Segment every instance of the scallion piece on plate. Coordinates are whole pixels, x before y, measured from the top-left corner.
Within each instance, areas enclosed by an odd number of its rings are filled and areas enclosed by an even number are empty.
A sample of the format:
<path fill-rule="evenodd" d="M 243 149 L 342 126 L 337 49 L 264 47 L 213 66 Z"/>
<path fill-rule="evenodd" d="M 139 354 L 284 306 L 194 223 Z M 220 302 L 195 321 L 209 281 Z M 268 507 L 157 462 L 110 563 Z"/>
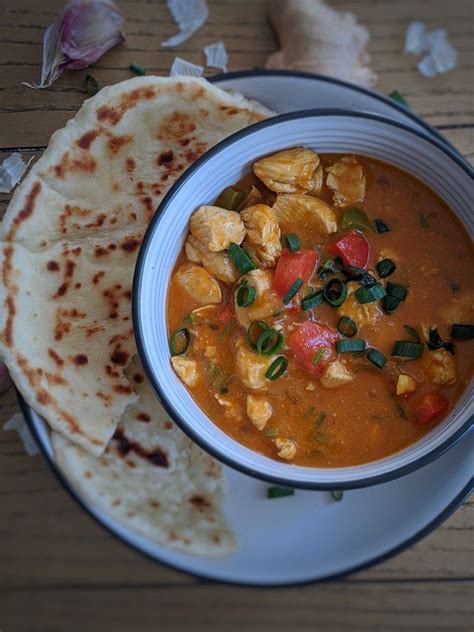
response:
<path fill-rule="evenodd" d="M 385 356 L 381 352 L 376 349 L 372 348 L 367 354 L 367 359 L 378 368 L 382 369 L 385 365 L 387 360 Z"/>
<path fill-rule="evenodd" d="M 220 194 L 215 203 L 216 206 L 229 210 L 236 211 L 240 206 L 246 196 L 246 192 L 238 191 L 230 186 L 224 189 Z"/>
<path fill-rule="evenodd" d="M 258 338 L 256 346 L 257 346 L 257 351 L 263 355 L 272 355 L 278 352 L 283 347 L 284 339 L 283 335 L 279 332 L 274 329 L 268 329 L 261 334 Z"/>
<path fill-rule="evenodd" d="M 276 380 L 284 374 L 288 366 L 288 359 L 284 356 L 278 356 L 272 363 L 266 372 L 265 375 L 266 378 L 272 381 Z"/>
<path fill-rule="evenodd" d="M 324 302 L 324 295 L 323 290 L 318 290 L 306 296 L 301 302 L 301 308 L 306 311 L 314 308 L 318 306 Z"/>
<path fill-rule="evenodd" d="M 474 338 L 474 325 L 464 324 L 453 324 L 451 330 L 451 337 L 460 340 L 466 340 Z"/>
<path fill-rule="evenodd" d="M 299 251 L 301 247 L 300 242 L 298 237 L 295 233 L 291 233 L 287 235 L 285 235 L 285 241 L 289 251 L 291 252 L 295 252 Z"/>
<path fill-rule="evenodd" d="M 352 207 L 354 208 L 349 208 L 344 211 L 340 227 L 344 230 L 350 228 L 354 228 L 367 231 L 374 232 L 374 227 L 371 221 L 367 215 L 364 210 L 358 208 Z"/>
<path fill-rule="evenodd" d="M 351 318 L 346 316 L 342 316 L 339 320 L 337 326 L 338 331 L 347 337 L 351 337 L 355 335 L 358 331 L 357 325 Z"/>
<path fill-rule="evenodd" d="M 390 314 L 399 306 L 401 301 L 398 299 L 394 297 L 390 296 L 385 296 L 382 303 L 383 309 L 385 312 Z"/>
<path fill-rule="evenodd" d="M 328 281 L 324 287 L 323 292 L 325 300 L 332 306 L 337 307 L 343 304 L 346 298 L 348 293 L 346 284 L 340 279 L 334 278 Z"/>
<path fill-rule="evenodd" d="M 245 274 L 250 271 L 255 269 L 256 266 L 245 250 L 235 243 L 231 241 L 228 251 L 231 258 L 233 262 L 242 274 Z"/>
<path fill-rule="evenodd" d="M 387 258 L 380 261 L 376 264 L 376 269 L 379 277 L 384 278 L 392 274 L 396 269 L 396 265 L 392 260 Z"/>
<path fill-rule="evenodd" d="M 380 283 L 376 283 L 370 286 L 358 288 L 354 293 L 354 295 L 359 303 L 364 304 L 374 302 L 383 298 L 386 293 L 384 287 Z"/>
<path fill-rule="evenodd" d="M 374 222 L 378 233 L 381 234 L 387 232 L 391 231 L 390 230 L 386 223 L 381 219 L 375 219 L 375 221 Z"/>
<path fill-rule="evenodd" d="M 365 340 L 361 339 L 347 339 L 336 341 L 335 346 L 337 353 L 353 353 L 363 351 L 366 349 L 366 344 Z"/>
<path fill-rule="evenodd" d="M 297 293 L 303 285 L 304 284 L 303 279 L 302 279 L 298 277 L 293 283 L 286 293 L 283 298 L 283 303 L 288 304 L 292 299 Z"/>
<path fill-rule="evenodd" d="M 255 300 L 256 296 L 256 292 L 255 288 L 251 286 L 246 283 L 242 283 L 237 289 L 236 294 L 236 302 L 238 307 L 247 307 L 252 304 Z"/>
<path fill-rule="evenodd" d="M 182 355 L 186 352 L 189 346 L 190 340 L 190 334 L 188 328 L 180 328 L 173 333 L 171 337 L 170 344 L 170 349 L 172 356 Z"/>
<path fill-rule="evenodd" d="M 133 63 L 129 65 L 129 70 L 135 74 L 139 76 L 142 76 L 146 74 L 146 71 L 144 67 L 139 64 L 137 64 Z"/>
<path fill-rule="evenodd" d="M 270 499 L 285 497 L 294 495 L 294 489 L 276 486 L 274 487 L 269 487 L 267 491 L 267 497 Z"/>
<path fill-rule="evenodd" d="M 404 301 L 408 295 L 408 291 L 405 287 L 389 282 L 388 282 L 386 287 L 386 291 L 387 295 L 396 298 L 400 301 Z"/>
<path fill-rule="evenodd" d="M 424 348 L 424 344 L 416 342 L 399 340 L 394 343 L 394 346 L 392 352 L 392 356 L 414 359 L 421 357 L 423 353 Z"/>
<path fill-rule="evenodd" d="M 269 324 L 268 326 L 264 321 L 256 320 L 252 321 L 247 332 L 246 336 L 250 347 L 256 350 L 257 348 L 257 343 L 260 336 L 263 332 L 270 330 Z"/>
<path fill-rule="evenodd" d="M 343 499 L 343 494 L 345 493 L 341 490 L 333 490 L 330 492 L 334 501 L 339 502 Z"/>

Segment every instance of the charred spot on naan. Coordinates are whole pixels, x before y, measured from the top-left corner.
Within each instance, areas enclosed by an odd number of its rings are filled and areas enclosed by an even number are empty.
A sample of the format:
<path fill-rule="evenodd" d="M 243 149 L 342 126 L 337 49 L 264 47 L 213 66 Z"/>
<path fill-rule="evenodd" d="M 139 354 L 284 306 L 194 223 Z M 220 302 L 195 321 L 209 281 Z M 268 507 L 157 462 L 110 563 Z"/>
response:
<path fill-rule="evenodd" d="M 146 460 L 153 465 L 160 467 L 169 468 L 169 463 L 168 456 L 166 452 L 160 448 L 156 447 L 150 450 L 146 449 L 136 441 L 129 440 L 122 428 L 117 428 L 113 436 L 115 442 L 115 446 L 118 454 L 123 457 L 127 456 L 131 451 L 141 458 Z"/>
<path fill-rule="evenodd" d="M 78 157 L 71 157 L 70 152 L 66 151 L 62 156 L 59 163 L 53 166 L 52 170 L 55 176 L 60 179 L 64 179 L 68 173 L 74 174 L 79 172 L 93 174 L 97 168 L 97 160 L 90 154 L 86 153 Z"/>
<path fill-rule="evenodd" d="M 150 86 L 147 86 L 142 88 L 138 88 L 122 95 L 118 105 L 104 105 L 97 109 L 96 114 L 97 120 L 103 123 L 107 123 L 113 126 L 117 125 L 127 111 L 132 108 L 137 106 L 142 100 L 152 100 L 156 95 L 158 89 Z"/>
<path fill-rule="evenodd" d="M 6 237 L 7 241 L 12 241 L 14 238 L 20 224 L 32 216 L 32 215 L 35 210 L 37 199 L 42 189 L 42 184 L 38 179 L 33 185 L 29 193 L 27 194 L 24 206 L 14 218 Z"/>

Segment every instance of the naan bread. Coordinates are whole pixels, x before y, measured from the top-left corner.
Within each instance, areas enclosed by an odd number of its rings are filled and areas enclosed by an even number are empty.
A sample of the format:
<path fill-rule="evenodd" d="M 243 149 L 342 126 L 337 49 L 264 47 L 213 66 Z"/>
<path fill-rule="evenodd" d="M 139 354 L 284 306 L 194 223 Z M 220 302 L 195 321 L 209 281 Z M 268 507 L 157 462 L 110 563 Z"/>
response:
<path fill-rule="evenodd" d="M 220 509 L 223 493 L 222 467 L 188 439 L 170 419 L 157 401 L 147 382 L 138 360 L 134 360 L 126 372 L 134 386 L 139 398 L 135 404 L 127 408 L 111 441 L 102 455 L 97 458 L 55 432 L 51 436 L 58 464 L 67 477 L 91 506 L 106 512 L 128 527 L 153 541 L 175 547 L 191 553 L 206 555 L 220 555 L 231 552 L 235 547 L 234 537 L 227 527 Z"/>
<path fill-rule="evenodd" d="M 52 428 L 93 454 L 100 455 L 115 431 L 122 412 L 137 401 L 133 386 L 124 373 L 136 351 L 131 322 L 131 294 L 134 265 L 142 237 L 160 200 L 181 173 L 211 146 L 238 130 L 272 114 L 261 106 L 235 94 L 230 95 L 201 79 L 140 77 L 109 87 L 87 100 L 73 120 L 53 135 L 48 148 L 15 193 L 0 227 L 1 267 L 0 301 L 4 308 L 0 315 L 0 352 L 25 400 L 47 420 Z"/>

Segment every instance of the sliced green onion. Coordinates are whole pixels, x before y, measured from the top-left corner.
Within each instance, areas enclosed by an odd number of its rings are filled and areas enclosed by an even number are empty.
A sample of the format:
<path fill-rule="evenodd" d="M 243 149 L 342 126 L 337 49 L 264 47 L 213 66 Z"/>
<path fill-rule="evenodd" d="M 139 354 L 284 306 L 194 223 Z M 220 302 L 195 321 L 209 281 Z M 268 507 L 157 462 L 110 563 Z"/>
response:
<path fill-rule="evenodd" d="M 375 219 L 375 221 L 374 222 L 378 233 L 381 234 L 387 232 L 391 231 L 390 230 L 386 223 L 381 219 Z"/>
<path fill-rule="evenodd" d="M 258 339 L 256 345 L 258 352 L 264 355 L 272 355 L 280 350 L 283 346 L 284 340 L 283 335 L 279 332 L 273 329 L 268 329 L 261 334 Z"/>
<path fill-rule="evenodd" d="M 400 104 L 409 110 L 411 110 L 410 106 L 409 105 L 402 95 L 396 90 L 394 90 L 387 96 Z"/>
<path fill-rule="evenodd" d="M 99 85 L 96 79 L 91 75 L 87 74 L 83 81 L 83 91 L 90 97 L 96 95 L 99 90 Z"/>
<path fill-rule="evenodd" d="M 270 499 L 285 497 L 294 495 L 294 489 L 276 486 L 268 488 L 267 493 L 267 497 Z"/>
<path fill-rule="evenodd" d="M 274 381 L 280 377 L 284 374 L 288 366 L 288 359 L 284 356 L 278 356 L 272 363 L 266 372 L 265 375 L 266 378 L 272 381 Z"/>
<path fill-rule="evenodd" d="M 327 348 L 325 347 L 321 347 L 316 353 L 313 358 L 312 363 L 313 366 L 317 366 L 322 359 L 326 353 Z"/>
<path fill-rule="evenodd" d="M 364 304 L 374 302 L 383 298 L 386 293 L 384 287 L 380 283 L 376 283 L 370 286 L 358 288 L 354 293 L 354 295 L 359 303 Z"/>
<path fill-rule="evenodd" d="M 386 291 L 387 295 L 396 298 L 400 301 L 404 301 L 408 295 L 408 291 L 405 287 L 389 282 L 388 282 L 386 287 Z"/>
<path fill-rule="evenodd" d="M 376 349 L 372 348 L 367 354 L 367 359 L 373 364 L 377 367 L 381 369 L 385 366 L 387 360 L 385 356 L 381 352 Z"/>
<path fill-rule="evenodd" d="M 472 339 L 474 336 L 474 325 L 464 324 L 453 324 L 451 330 L 451 337 L 459 340 L 464 339 L 464 340 L 468 339 Z"/>
<path fill-rule="evenodd" d="M 186 352 L 189 346 L 190 340 L 190 334 L 188 328 L 180 328 L 173 333 L 171 337 L 170 344 L 170 349 L 172 356 L 182 355 Z"/>
<path fill-rule="evenodd" d="M 361 339 L 352 339 L 348 340 L 347 339 L 341 340 L 336 341 L 335 346 L 337 353 L 345 353 L 349 352 L 351 353 L 363 351 L 366 349 L 366 344 L 365 340 Z"/>
<path fill-rule="evenodd" d="M 317 290 L 304 298 L 301 302 L 301 308 L 304 310 L 309 310 L 314 308 L 318 306 L 324 302 L 324 295 L 323 290 Z"/>
<path fill-rule="evenodd" d="M 146 71 L 144 67 L 138 64 L 133 63 L 129 65 L 129 70 L 137 75 L 142 76 L 146 74 Z"/>
<path fill-rule="evenodd" d="M 347 337 L 351 337 L 355 335 L 358 331 L 357 325 L 351 318 L 346 316 L 342 316 L 339 320 L 337 327 L 340 333 Z"/>
<path fill-rule="evenodd" d="M 401 301 L 398 299 L 394 297 L 390 296 L 385 296 L 382 304 L 384 311 L 390 314 L 399 306 Z"/>
<path fill-rule="evenodd" d="M 238 191 L 230 186 L 224 189 L 220 194 L 215 203 L 215 205 L 219 207 L 224 209 L 236 211 L 244 200 L 246 196 L 246 192 Z"/>
<path fill-rule="evenodd" d="M 327 302 L 331 305 L 335 307 L 339 306 L 343 304 L 346 298 L 348 293 L 346 284 L 339 279 L 335 278 L 327 282 L 323 290 L 324 297 Z"/>
<path fill-rule="evenodd" d="M 396 269 L 396 265 L 392 260 L 387 258 L 380 261 L 376 264 L 376 269 L 379 277 L 384 278 L 392 274 Z"/>
<path fill-rule="evenodd" d="M 344 211 L 340 226 L 342 230 L 350 228 L 356 228 L 369 231 L 374 233 L 374 227 L 371 221 L 367 215 L 364 210 L 358 208 L 352 207 L 354 208 L 349 208 Z"/>
<path fill-rule="evenodd" d="M 252 321 L 247 332 L 246 336 L 250 347 L 256 350 L 257 348 L 257 342 L 262 332 L 270 330 L 270 327 L 264 321 L 256 320 Z"/>
<path fill-rule="evenodd" d="M 247 307 L 252 304 L 255 300 L 256 296 L 256 291 L 254 287 L 250 286 L 246 283 L 242 283 L 237 289 L 236 294 L 236 302 L 239 307 Z"/>
<path fill-rule="evenodd" d="M 331 273 L 336 273 L 340 271 L 343 265 L 342 261 L 339 256 L 335 258 L 331 258 L 325 261 L 319 268 L 317 273 L 319 278 L 324 279 Z"/>
<path fill-rule="evenodd" d="M 290 233 L 284 237 L 287 246 L 289 251 L 292 252 L 296 252 L 300 250 L 300 242 L 298 236 L 294 233 Z"/>
<path fill-rule="evenodd" d="M 283 298 L 283 303 L 289 303 L 303 285 L 304 284 L 303 279 L 299 278 L 297 278 L 286 293 Z"/>
<path fill-rule="evenodd" d="M 428 336 L 428 340 L 427 345 L 430 350 L 436 350 L 442 348 L 444 345 L 443 341 L 437 329 L 438 328 L 430 327 Z"/>
<path fill-rule="evenodd" d="M 392 356 L 403 357 L 414 359 L 421 357 L 423 353 L 424 347 L 423 343 L 399 340 L 394 343 L 394 346 L 392 352 Z"/>
<path fill-rule="evenodd" d="M 362 286 L 369 286 L 373 285 L 377 283 L 377 279 L 362 268 L 357 267 L 353 266 L 347 266 L 342 269 L 342 273 L 347 277 L 352 280 L 358 280 Z"/>
<path fill-rule="evenodd" d="M 344 492 L 341 490 L 333 490 L 330 492 L 332 497 L 336 502 L 340 502 L 343 498 Z"/>
<path fill-rule="evenodd" d="M 231 241 L 228 251 L 231 258 L 236 266 L 242 274 L 245 274 L 256 268 L 254 263 L 245 250 L 235 243 Z"/>

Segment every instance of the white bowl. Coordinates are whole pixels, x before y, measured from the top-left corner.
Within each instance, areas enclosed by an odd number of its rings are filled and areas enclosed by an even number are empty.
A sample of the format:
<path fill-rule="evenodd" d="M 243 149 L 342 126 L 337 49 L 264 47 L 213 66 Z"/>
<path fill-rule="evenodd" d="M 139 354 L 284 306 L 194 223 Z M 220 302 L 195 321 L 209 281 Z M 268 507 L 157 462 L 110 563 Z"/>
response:
<path fill-rule="evenodd" d="M 282 149 L 303 145 L 321 153 L 348 153 L 365 155 L 380 159 L 407 171 L 429 186 L 444 199 L 461 220 L 472 238 L 474 226 L 472 213 L 473 181 L 472 169 L 458 154 L 440 142 L 404 125 L 375 115 L 337 110 L 310 110 L 279 116 L 256 124 L 226 139 L 210 150 L 182 175 L 161 203 L 144 238 L 135 273 L 133 295 L 133 321 L 139 353 L 150 382 L 163 405 L 179 426 L 197 443 L 222 462 L 253 476 L 288 486 L 319 489 L 340 489 L 366 486 L 404 475 L 424 465 L 441 454 L 463 436 L 472 424 L 472 381 L 453 411 L 424 437 L 405 449 L 385 458 L 357 466 L 330 468 L 304 467 L 276 461 L 247 448 L 222 431 L 204 413 L 171 368 L 166 319 L 166 298 L 170 275 L 187 233 L 190 215 L 201 205 L 210 204 L 225 187 L 234 183 L 246 173 L 257 158 Z"/>

